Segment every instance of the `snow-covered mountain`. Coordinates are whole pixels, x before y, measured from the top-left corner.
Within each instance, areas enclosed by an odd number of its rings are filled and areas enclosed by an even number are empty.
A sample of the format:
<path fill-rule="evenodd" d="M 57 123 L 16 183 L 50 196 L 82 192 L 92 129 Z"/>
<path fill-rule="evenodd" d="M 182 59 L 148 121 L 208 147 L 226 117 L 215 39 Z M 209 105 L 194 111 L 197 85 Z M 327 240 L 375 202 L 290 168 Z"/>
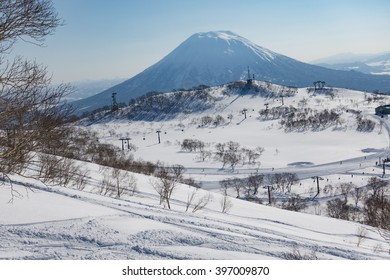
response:
<path fill-rule="evenodd" d="M 348 71 L 352 70 L 357 71 L 368 74 L 383 75 L 390 75 L 390 52 L 385 54 L 376 55 L 348 56 L 348 55 L 343 59 L 341 54 L 338 58 L 340 60 L 336 60 L 332 58 L 321 60 L 315 63 L 321 66 L 337 70 L 341 70 Z"/>
<path fill-rule="evenodd" d="M 304 63 L 261 47 L 238 35 L 229 31 L 218 31 L 214 32 L 198 33 L 191 36 L 165 57 L 158 62 L 132 78 L 89 98 L 75 102 L 80 111 L 89 111 L 107 105 L 111 105 L 111 94 L 117 92 L 117 101 L 127 103 L 132 99 L 151 91 L 159 91 L 164 92 L 180 88 L 189 88 L 203 84 L 211 86 L 218 85 L 233 81 L 247 78 L 248 67 L 256 79 L 283 85 L 301 87 L 313 85 L 313 81 L 321 80 L 333 86 L 366 90 L 377 90 L 390 91 L 390 77 L 382 77 L 353 72 L 337 71 Z"/>

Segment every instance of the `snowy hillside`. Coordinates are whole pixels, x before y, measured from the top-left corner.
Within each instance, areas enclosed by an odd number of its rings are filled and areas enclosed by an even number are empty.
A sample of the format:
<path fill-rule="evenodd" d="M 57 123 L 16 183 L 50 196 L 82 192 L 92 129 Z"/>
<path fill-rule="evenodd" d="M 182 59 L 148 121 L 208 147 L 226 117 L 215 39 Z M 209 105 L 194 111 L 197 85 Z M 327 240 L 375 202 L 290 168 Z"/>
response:
<path fill-rule="evenodd" d="M 370 177 L 382 175 L 382 160 L 389 155 L 389 128 L 386 118 L 382 119 L 374 116 L 375 107 L 390 102 L 390 97 L 343 89 L 326 88 L 313 93 L 313 88 L 291 88 L 255 81 L 249 88 L 243 81 L 219 87 L 205 88 L 201 90 L 185 91 L 139 98 L 134 104 L 106 116 L 96 116 L 86 122 L 88 129 L 96 132 L 101 140 L 121 148 L 120 138 L 130 138 L 132 151 L 128 151 L 125 144 L 125 154 L 132 154 L 134 158 L 155 162 L 159 161 L 169 165 L 180 164 L 186 168 L 186 174 L 202 184 L 204 189 L 221 192 L 221 180 L 238 178 L 244 179 L 255 174 L 271 175 L 277 173 L 295 173 L 301 181 L 299 186 L 295 185 L 294 192 L 310 199 L 316 195 L 317 187 L 311 177 L 320 176 L 326 181 L 321 186 L 331 185 L 339 195 L 338 186 L 343 183 L 353 183 L 360 187 L 365 186 Z M 218 158 L 219 149 L 225 148 L 225 154 L 231 145 L 235 148 L 239 159 L 235 162 Z M 324 193 L 322 204 L 309 206 L 305 212 L 326 214 L 325 205 L 331 196 Z M 267 189 L 257 194 L 265 204 L 268 199 Z M 201 107 L 194 96 L 198 96 L 203 102 Z M 281 195 L 281 202 L 290 196 Z M 333 120 L 324 113 L 336 116 Z M 188 147 L 185 143 L 194 144 L 194 148 Z M 158 144 L 158 130 L 161 143 Z M 196 144 L 203 146 L 197 150 Z M 238 196 L 233 191 L 231 196 Z"/>
<path fill-rule="evenodd" d="M 337 71 L 304 63 L 277 53 L 257 45 L 242 37 L 230 31 L 199 32 L 191 36 L 165 57 L 139 74 L 124 82 L 108 89 L 94 96 L 73 103 L 80 112 L 89 111 L 111 104 L 111 93 L 117 93 L 118 102 L 123 102 L 127 104 L 130 100 L 152 91 L 168 92 L 174 89 L 190 88 L 202 85 L 215 86 L 238 80 L 247 78 L 247 70 L 249 66 L 251 72 L 250 76 L 255 75 L 256 79 L 283 85 L 301 87 L 312 86 L 314 81 L 322 80 L 333 86 L 373 91 L 372 90 L 390 91 L 390 77 L 382 77 L 347 71 Z"/>
<path fill-rule="evenodd" d="M 375 107 L 390 101 L 387 96 L 378 96 L 375 102 L 372 95 L 356 91 L 334 88 L 331 94 L 308 92 L 307 87 L 299 89 L 279 86 L 254 80 L 253 86 L 249 88 L 242 82 L 233 83 L 218 87 L 214 87 L 191 91 L 184 91 L 139 98 L 132 106 L 126 107 L 113 115 L 87 121 L 89 128 L 97 132 L 103 140 L 120 147 L 119 137 L 131 137 L 131 142 L 137 147 L 134 156 L 153 161 L 161 159 L 171 164 L 180 163 L 187 167 L 202 168 L 221 168 L 221 163 L 210 160 L 196 160 L 197 154 L 182 151 L 180 145 L 184 139 L 200 139 L 210 149 L 219 142 L 235 141 L 248 148 L 263 147 L 265 150 L 259 163 L 252 165 L 239 165 L 235 168 L 286 168 L 292 163 L 300 161 L 318 165 L 350 158 L 369 155 L 369 151 L 378 151 L 387 147 L 388 137 L 385 130 L 374 116 Z M 320 111 L 324 109 L 333 110 L 339 114 L 339 120 L 332 125 L 326 125 L 315 128 L 310 127 L 290 129 L 280 124 L 282 117 L 275 112 L 290 107 Z M 377 124 L 370 132 L 358 131 L 355 119 L 358 111 L 364 116 Z M 158 145 L 156 130 L 161 130 L 162 145 Z M 266 109 L 270 113 L 265 116 Z M 220 120 L 216 124 L 217 116 Z M 315 112 L 306 112 L 307 115 Z"/>
<path fill-rule="evenodd" d="M 371 192 L 370 183 L 381 178 L 383 166 L 376 164 L 389 154 L 389 126 L 387 118 L 374 117 L 374 107 L 390 102 L 390 97 L 336 88 L 290 88 L 253 80 L 252 85 L 236 82 L 217 87 L 199 87 L 195 90 L 151 95 L 138 98 L 129 106 L 114 112 L 103 112 L 83 120 L 78 124 L 81 130 L 95 133 L 96 138 L 84 147 L 73 147 L 87 161 L 73 161 L 83 180 L 65 181 L 66 177 L 51 179 L 44 184 L 30 176 L 43 171 L 38 162 L 31 166 L 25 177 L 9 175 L 0 187 L 0 259 L 389 259 L 389 233 L 360 223 L 364 199 L 355 199 L 352 191 L 358 189 L 368 196 Z M 98 165 L 84 153 L 96 142 L 116 145 L 120 159 L 157 162 L 158 168 L 150 176 Z M 163 176 L 164 169 L 177 164 L 184 165 L 184 180 L 176 181 L 169 201 L 162 199 L 160 194 L 162 183 L 167 183 Z M 327 203 L 341 198 L 355 207 L 348 221 L 328 217 Z M 298 179 L 287 186 L 270 181 L 276 174 L 297 174 Z M 264 176 L 255 193 L 244 178 Z M 239 161 L 223 160 L 227 152 L 237 156 Z M 220 183 L 230 179 L 238 183 L 235 188 Z M 320 191 L 317 195 L 315 175 L 321 178 Z M 279 209 L 293 206 L 302 213 Z M 292 198 L 306 205 L 298 209 Z M 271 198 L 267 189 L 271 184 L 272 190 Z M 354 187 L 345 192 L 347 184 Z"/>
<path fill-rule="evenodd" d="M 26 179 L 16 177 L 13 188 L 22 195 L 11 204 L 7 202 L 10 196 L 10 189 L 6 187 L 0 188 L 0 259 L 296 259 L 388 259 L 388 245 L 381 235 L 375 229 L 350 222 L 288 211 L 230 198 L 232 206 L 228 213 L 221 213 L 222 195 L 199 190 L 196 195 L 194 204 L 206 196 L 210 201 L 205 208 L 193 213 L 193 206 L 186 212 L 186 204 L 193 189 L 187 186 L 180 186 L 173 195 L 172 210 L 164 209 L 159 205 L 155 190 L 150 186 L 150 178 L 140 175 L 135 175 L 138 182 L 138 191 L 132 196 L 128 196 L 117 199 L 96 194 L 101 175 L 96 166 L 89 165 L 90 174 L 87 187 L 82 191 L 60 187 L 46 187 L 30 180 L 28 189 L 22 184 Z M 366 232 L 365 239 L 358 239 L 363 228 Z"/>

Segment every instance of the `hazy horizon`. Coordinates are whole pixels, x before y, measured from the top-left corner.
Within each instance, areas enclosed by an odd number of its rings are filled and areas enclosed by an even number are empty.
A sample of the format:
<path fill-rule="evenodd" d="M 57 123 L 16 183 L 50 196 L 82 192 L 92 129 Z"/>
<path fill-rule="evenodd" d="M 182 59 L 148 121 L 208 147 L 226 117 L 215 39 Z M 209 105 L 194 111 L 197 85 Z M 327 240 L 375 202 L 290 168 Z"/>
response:
<path fill-rule="evenodd" d="M 161 59 L 194 33 L 221 30 L 229 30 L 238 34 L 258 45 L 279 53 L 304 62 L 310 62 L 342 53 L 367 54 L 390 52 L 390 39 L 388 35 L 390 28 L 390 20 L 387 15 L 390 10 L 390 2 L 384 0 L 362 1 L 343 0 L 297 1 L 278 0 L 274 1 L 249 0 L 241 1 L 226 0 L 204 1 L 188 1 L 172 0 L 162 1 L 118 0 L 114 2 L 99 0 L 53 0 L 54 6 L 61 18 L 65 21 L 65 25 L 58 28 L 55 33 L 47 39 L 43 48 L 23 42 L 17 44 L 12 52 L 47 65 L 49 73 L 53 74 L 53 82 L 72 82 L 90 80 L 105 80 L 130 78 L 152 65 Z"/>

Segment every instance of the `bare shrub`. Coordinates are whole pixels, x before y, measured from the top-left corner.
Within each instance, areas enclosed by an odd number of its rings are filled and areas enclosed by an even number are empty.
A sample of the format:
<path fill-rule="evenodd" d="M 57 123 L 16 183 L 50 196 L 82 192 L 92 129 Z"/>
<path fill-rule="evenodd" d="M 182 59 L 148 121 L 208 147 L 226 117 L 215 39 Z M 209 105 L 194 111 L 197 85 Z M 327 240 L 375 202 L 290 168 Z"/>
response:
<path fill-rule="evenodd" d="M 56 184 L 67 187 L 72 182 L 76 183 L 80 176 L 80 168 L 71 159 L 54 156 L 52 155 L 40 154 L 39 156 L 40 164 L 40 168 L 38 173 L 38 177 L 45 183 Z"/>
<path fill-rule="evenodd" d="M 213 122 L 213 118 L 209 116 L 203 116 L 200 121 L 202 126 L 207 126 L 211 124 Z"/>
<path fill-rule="evenodd" d="M 201 197 L 198 201 L 194 203 L 192 211 L 192 213 L 194 213 L 205 208 L 208 204 L 212 198 L 212 197 L 211 193 L 208 193 L 208 194 Z"/>
<path fill-rule="evenodd" d="M 359 247 L 364 239 L 366 239 L 368 234 L 367 230 L 364 227 L 360 226 L 359 226 L 356 233 L 357 239 L 357 247 Z"/>
<path fill-rule="evenodd" d="M 357 127 L 357 131 L 364 132 L 370 132 L 374 130 L 376 125 L 377 124 L 373 121 L 369 119 L 365 118 L 360 114 L 358 114 L 356 115 Z"/>
<path fill-rule="evenodd" d="M 340 183 L 341 195 L 345 196 L 344 197 L 344 201 L 346 201 L 347 203 L 349 195 L 351 194 L 352 190 L 356 188 L 357 186 L 352 183 L 342 183 L 341 185 Z"/>
<path fill-rule="evenodd" d="M 202 186 L 201 182 L 198 182 L 194 180 L 194 179 L 190 177 L 191 178 L 182 178 L 180 179 L 180 183 L 188 185 L 193 187 L 197 189 L 201 188 Z"/>
<path fill-rule="evenodd" d="M 390 229 L 390 200 L 388 197 L 388 182 L 383 181 L 376 178 L 371 178 L 368 185 L 372 188 L 372 192 L 370 196 L 365 200 L 364 205 L 364 222 L 369 225 L 380 228 L 388 230 Z"/>
<path fill-rule="evenodd" d="M 293 247 L 291 252 L 285 253 L 282 254 L 282 258 L 288 260 L 318 260 L 318 258 L 316 255 L 316 250 L 314 249 L 311 250 L 310 254 L 301 253 L 301 252 L 298 246 L 297 245 L 293 246 Z"/>
<path fill-rule="evenodd" d="M 101 171 L 103 174 L 103 178 L 99 185 L 98 189 L 98 193 L 102 195 L 111 196 L 119 198 L 122 196 L 127 195 L 132 196 L 137 190 L 137 180 L 134 175 L 130 174 L 126 171 L 115 168 L 111 169 L 111 168 L 104 167 Z"/>
<path fill-rule="evenodd" d="M 101 182 L 100 182 L 99 186 L 98 193 L 105 196 L 113 196 L 113 195 L 115 192 L 115 187 L 114 183 L 110 177 L 105 176 Z"/>
<path fill-rule="evenodd" d="M 282 207 L 287 210 L 294 211 L 298 212 L 307 207 L 307 201 L 309 201 L 305 198 L 302 198 L 300 195 L 294 194 L 288 199 L 288 201 L 283 203 Z"/>
<path fill-rule="evenodd" d="M 76 187 L 76 189 L 81 191 L 85 189 L 89 172 L 88 170 L 82 170 L 80 169 L 78 174 L 75 174 L 74 178 L 74 182 Z"/>
<path fill-rule="evenodd" d="M 191 139 L 184 139 L 182 143 L 181 144 L 181 148 L 183 151 L 192 152 L 201 151 L 203 150 L 205 146 L 204 142 L 200 141 L 201 140 Z"/>
<path fill-rule="evenodd" d="M 339 219 L 349 220 L 350 208 L 346 201 L 339 198 L 337 198 L 326 202 L 328 216 Z"/>
<path fill-rule="evenodd" d="M 330 195 L 331 196 L 333 192 L 333 186 L 331 184 L 327 184 L 323 189 L 323 193 L 327 195 Z"/>
<path fill-rule="evenodd" d="M 74 179 L 78 171 L 78 166 L 76 165 L 75 164 L 73 160 L 67 158 L 63 158 L 59 163 L 58 168 L 58 175 L 57 179 L 59 184 L 63 186 L 68 186 Z"/>
<path fill-rule="evenodd" d="M 52 155 L 44 154 L 39 154 L 40 170 L 39 168 L 38 177 L 44 182 L 54 182 L 58 175 L 57 168 L 59 163 L 62 159 L 58 157 Z"/>

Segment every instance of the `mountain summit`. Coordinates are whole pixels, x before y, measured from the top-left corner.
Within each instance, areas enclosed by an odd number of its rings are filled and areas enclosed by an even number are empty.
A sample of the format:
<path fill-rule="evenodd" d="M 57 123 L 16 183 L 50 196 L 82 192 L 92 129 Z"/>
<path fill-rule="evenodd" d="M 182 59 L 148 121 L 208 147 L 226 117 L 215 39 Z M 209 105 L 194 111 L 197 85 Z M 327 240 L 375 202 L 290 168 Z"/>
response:
<path fill-rule="evenodd" d="M 233 81 L 247 78 L 247 72 L 248 66 L 256 79 L 283 85 L 301 87 L 312 86 L 314 81 L 326 81 L 327 85 L 371 91 L 375 90 L 390 91 L 390 77 L 368 75 L 352 71 L 338 71 L 301 62 L 259 46 L 244 38 L 230 31 L 198 32 L 187 39 L 165 57 L 158 62 L 132 78 L 121 83 L 98 94 L 74 103 L 81 111 L 89 111 L 105 105 L 111 105 L 111 94 L 117 92 L 117 101 L 126 103 L 130 100 L 151 91 L 165 92 L 181 88 L 189 88 L 200 85 L 207 85 L 212 86 L 224 84 Z"/>

